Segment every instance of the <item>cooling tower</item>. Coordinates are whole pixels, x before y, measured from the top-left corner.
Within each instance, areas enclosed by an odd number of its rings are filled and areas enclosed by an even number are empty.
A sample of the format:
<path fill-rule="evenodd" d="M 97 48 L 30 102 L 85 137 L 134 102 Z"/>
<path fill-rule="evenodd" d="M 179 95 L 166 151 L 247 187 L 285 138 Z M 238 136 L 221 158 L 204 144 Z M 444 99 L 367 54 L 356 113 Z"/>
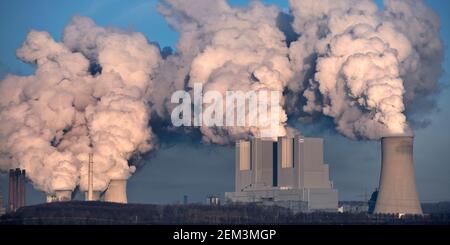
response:
<path fill-rule="evenodd" d="M 421 208 L 417 192 L 416 187 L 413 163 L 413 137 L 409 136 L 396 136 L 392 137 L 383 137 L 381 146 L 382 150 L 382 162 L 380 180 L 379 191 L 374 212 L 375 213 L 416 214 L 422 214 Z"/>
<path fill-rule="evenodd" d="M 85 193 L 85 200 L 88 201 L 98 201 L 100 200 L 101 192 L 99 191 L 93 191 L 92 194 L 92 199 L 89 199 L 89 194 L 87 190 Z"/>
<path fill-rule="evenodd" d="M 107 189 L 104 195 L 104 201 L 109 202 L 123 203 L 127 203 L 126 186 L 127 183 L 126 180 L 111 180 Z"/>

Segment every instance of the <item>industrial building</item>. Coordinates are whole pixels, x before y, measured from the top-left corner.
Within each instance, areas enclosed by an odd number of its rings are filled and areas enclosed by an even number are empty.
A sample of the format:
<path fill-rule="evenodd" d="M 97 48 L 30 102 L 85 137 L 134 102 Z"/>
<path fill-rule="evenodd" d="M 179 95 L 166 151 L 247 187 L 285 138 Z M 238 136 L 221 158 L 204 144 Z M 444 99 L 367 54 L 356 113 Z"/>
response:
<path fill-rule="evenodd" d="M 294 137 L 279 137 L 278 140 L 255 138 L 250 141 L 237 141 L 236 146 L 235 175 L 235 192 L 225 192 L 226 201 L 248 203 L 253 202 L 271 205 L 275 205 L 289 208 L 295 212 L 327 211 L 336 212 L 338 207 L 338 191 L 333 188 L 333 184 L 329 179 L 329 166 L 323 162 L 323 138 L 306 138 L 299 135 Z"/>
<path fill-rule="evenodd" d="M 393 136 L 391 137 L 384 137 L 381 142 L 382 156 L 381 172 L 380 179 L 379 190 L 376 199 L 374 213 L 393 214 L 422 214 L 422 211 L 416 187 L 413 163 L 413 144 L 414 138 L 411 136 Z"/>
<path fill-rule="evenodd" d="M 17 169 L 10 169 L 9 174 L 9 193 L 8 208 L 10 212 L 14 212 L 21 207 L 25 206 L 26 201 L 25 198 L 25 186 L 26 174 L 25 170 L 21 170 L 20 168 L 15 168 Z"/>

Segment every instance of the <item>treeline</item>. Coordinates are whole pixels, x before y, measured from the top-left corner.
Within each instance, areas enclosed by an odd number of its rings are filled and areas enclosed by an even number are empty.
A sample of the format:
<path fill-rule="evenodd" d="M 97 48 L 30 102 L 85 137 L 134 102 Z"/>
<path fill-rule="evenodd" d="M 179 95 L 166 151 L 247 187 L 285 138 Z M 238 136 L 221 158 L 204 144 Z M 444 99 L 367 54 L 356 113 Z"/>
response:
<path fill-rule="evenodd" d="M 0 224 L 66 224 L 70 225 L 99 224 L 212 224 L 338 224 L 450 224 L 450 214 L 446 213 L 421 216 L 404 216 L 400 219 L 393 215 L 370 215 L 363 213 L 354 214 L 350 213 L 325 213 L 319 212 L 294 214 L 289 209 L 273 206 L 266 206 L 254 204 L 239 204 L 233 205 L 211 206 L 198 204 L 180 205 L 120 204 L 100 202 L 89 202 L 74 201 L 70 202 L 52 203 L 24 207 L 13 213 L 6 214 L 0 218 Z"/>
<path fill-rule="evenodd" d="M 424 213 L 450 213 L 450 202 L 439 202 L 435 203 L 422 203 L 422 209 Z"/>

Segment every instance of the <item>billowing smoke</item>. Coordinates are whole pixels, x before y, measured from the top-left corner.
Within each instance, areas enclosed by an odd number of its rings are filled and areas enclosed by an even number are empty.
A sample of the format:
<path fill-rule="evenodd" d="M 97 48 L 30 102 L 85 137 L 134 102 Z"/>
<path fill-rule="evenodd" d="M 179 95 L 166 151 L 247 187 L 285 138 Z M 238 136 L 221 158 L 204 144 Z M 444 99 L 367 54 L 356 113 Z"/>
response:
<path fill-rule="evenodd" d="M 360 138 L 377 139 L 385 135 L 400 134 L 409 134 L 410 130 L 405 113 L 423 110 L 413 108 L 419 105 L 423 108 L 429 105 L 426 109 L 432 109 L 433 99 L 429 96 L 435 93 L 438 86 L 437 81 L 440 75 L 443 49 L 438 35 L 439 21 L 436 15 L 420 1 L 384 1 L 385 10 L 381 12 L 373 1 L 320 1 L 310 0 L 296 1 L 292 0 L 290 3 L 294 17 L 294 30 L 300 34 L 299 39 L 290 45 L 290 55 L 296 75 L 290 87 L 297 95 L 299 91 L 306 102 L 302 106 L 301 112 L 312 115 L 319 113 L 333 118 L 338 131 L 350 138 Z"/>
<path fill-rule="evenodd" d="M 98 27 L 89 18 L 75 17 L 65 30 L 62 43 L 56 43 L 47 32 L 30 31 L 22 47 L 17 50 L 17 55 L 22 61 L 36 65 L 36 74 L 24 77 L 9 75 L 1 82 L 1 109 L 0 126 L 1 161 L 2 171 L 15 166 L 26 169 L 30 179 L 37 188 L 49 193 L 59 190 L 73 190 L 80 184 L 82 191 L 87 188 L 87 171 L 88 153 L 94 153 L 94 190 L 105 190 L 111 179 L 127 179 L 135 170 L 133 166 L 129 167 L 128 160 L 132 155 L 146 152 L 154 148 L 154 140 L 151 129 L 148 125 L 149 117 L 149 109 L 148 102 L 142 98 L 152 90 L 152 75 L 161 62 L 159 48 L 149 43 L 141 33 L 128 33 Z"/>
<path fill-rule="evenodd" d="M 155 121 L 170 122 L 171 113 L 176 104 L 171 103 L 171 95 L 179 89 L 192 93 L 196 84 L 203 84 L 203 92 L 214 91 L 226 98 L 226 91 L 276 91 L 281 97 L 274 106 L 279 110 L 280 123 L 275 130 L 275 135 L 284 136 L 290 128 L 287 124 L 289 118 L 310 121 L 318 117 L 328 117 L 334 120 L 337 131 L 350 138 L 359 139 L 377 139 L 386 135 L 411 133 L 411 129 L 429 124 L 425 115 L 434 110 L 443 56 L 443 46 L 439 37 L 439 18 L 421 1 L 385 1 L 383 10 L 370 0 L 290 0 L 290 13 L 283 12 L 277 7 L 254 2 L 244 7 L 232 7 L 224 0 L 197 0 L 193 1 L 165 0 L 160 2 L 158 9 L 171 27 L 181 34 L 174 54 L 162 51 L 142 34 L 97 26 L 90 18 L 74 17 L 65 29 L 61 42 L 55 42 L 47 32 L 31 31 L 16 55 L 23 61 L 36 66 L 35 74 L 28 76 L 7 75 L 0 84 L 0 168 L 3 172 L 16 166 L 26 169 L 31 180 L 38 189 L 51 193 L 57 190 L 74 190 L 77 186 L 86 191 L 88 153 L 94 153 L 94 190 L 104 190 L 111 179 L 128 179 L 135 170 L 130 159 L 156 148 L 158 132 L 171 127 L 156 126 L 156 132 L 151 131 Z M 241 127 L 215 126 L 186 127 L 174 131 L 182 133 L 199 131 L 204 142 L 225 145 L 241 139 L 259 135 L 266 126 L 258 125 Z M 238 111 L 240 104 L 231 105 Z M 268 98 L 258 98 L 263 102 Z"/>
<path fill-rule="evenodd" d="M 293 73 L 290 68 L 288 53 L 284 35 L 277 27 L 278 8 L 274 6 L 266 6 L 258 2 L 253 2 L 246 8 L 231 8 L 226 1 L 197 1 L 191 2 L 180 0 L 165 0 L 160 6 L 160 12 L 164 14 L 169 22 L 181 35 L 178 45 L 179 58 L 191 63 L 184 66 L 189 67 L 188 74 L 187 88 L 193 88 L 196 83 L 203 84 L 203 92 L 214 91 L 220 93 L 225 99 L 226 91 L 278 91 L 280 96 Z M 221 144 L 233 143 L 236 139 L 249 137 L 251 135 L 259 136 L 262 130 L 272 123 L 261 122 L 254 126 L 234 127 L 218 127 L 200 126 L 204 141 Z M 286 135 L 285 123 L 288 118 L 282 107 L 284 103 L 281 99 L 278 104 L 280 123 L 275 126 L 275 135 Z M 258 103 L 265 103 L 267 98 L 258 98 Z M 250 118 L 249 111 L 247 106 L 246 111 L 247 118 Z M 238 110 L 237 102 L 233 107 Z"/>

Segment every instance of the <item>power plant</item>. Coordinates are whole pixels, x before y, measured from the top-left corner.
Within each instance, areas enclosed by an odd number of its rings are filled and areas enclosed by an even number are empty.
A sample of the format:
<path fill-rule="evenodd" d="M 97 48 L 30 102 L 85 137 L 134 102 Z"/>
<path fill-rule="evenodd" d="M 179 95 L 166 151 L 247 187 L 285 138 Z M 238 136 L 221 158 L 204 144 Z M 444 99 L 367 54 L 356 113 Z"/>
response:
<path fill-rule="evenodd" d="M 25 189 L 26 171 L 19 168 L 14 169 L 10 169 L 9 174 L 9 197 L 8 208 L 10 212 L 14 212 L 19 208 L 25 206 L 25 201 L 26 203 L 25 196 Z"/>
<path fill-rule="evenodd" d="M 382 156 L 381 173 L 380 177 L 379 190 L 375 207 L 374 213 L 409 214 L 422 214 L 422 211 L 416 187 L 413 163 L 413 144 L 414 138 L 411 136 L 395 136 L 393 137 L 384 137 L 381 142 Z"/>
<path fill-rule="evenodd" d="M 127 203 L 127 198 L 126 189 L 127 179 L 112 179 L 109 184 L 108 187 L 104 193 L 94 190 L 93 186 L 94 178 L 93 179 L 94 167 L 93 154 L 89 154 L 88 171 L 88 189 L 85 193 L 85 201 L 101 201 L 102 199 L 107 202 L 123 203 Z M 72 200 L 72 190 L 56 190 L 54 195 L 47 195 L 47 202 L 57 202 L 68 201 Z"/>
<path fill-rule="evenodd" d="M 255 138 L 249 141 L 241 140 L 236 142 L 235 169 L 235 191 L 225 193 L 225 200 L 229 203 L 261 203 L 267 205 L 274 205 L 289 208 L 295 212 L 327 211 L 336 212 L 338 207 L 338 193 L 329 177 L 329 167 L 323 160 L 323 138 L 308 138 L 299 135 L 293 136 L 280 137 L 276 140 L 263 138 Z M 377 197 L 373 199 L 374 207 L 372 211 L 376 214 L 422 214 L 422 211 L 416 187 L 413 163 L 413 144 L 414 138 L 410 136 L 391 136 L 382 138 L 381 143 L 381 153 L 382 157 L 380 178 Z M 100 201 L 120 203 L 127 203 L 127 179 L 112 179 L 104 193 L 93 189 L 94 162 L 92 153 L 90 154 L 88 168 L 88 190 L 84 192 L 86 201 Z M 8 210 L 13 212 L 25 205 L 25 171 L 18 168 L 9 170 L 9 197 Z M 72 200 L 73 190 L 55 190 L 53 194 L 47 196 L 47 202 L 62 202 Z M 208 203 L 220 203 L 215 199 L 208 197 Z"/>
<path fill-rule="evenodd" d="M 260 203 L 287 207 L 296 212 L 310 212 L 315 210 L 336 212 L 338 207 L 338 191 L 333 188 L 333 184 L 329 179 L 329 166 L 323 162 L 323 138 L 306 138 L 299 135 L 294 137 L 279 137 L 278 140 L 256 138 L 249 141 L 237 141 L 236 146 L 235 175 L 235 192 L 225 192 L 226 199 L 231 202 L 252 203 Z"/>
<path fill-rule="evenodd" d="M 299 135 L 293 136 L 280 137 L 276 140 L 263 138 L 255 138 L 249 141 L 241 140 L 236 142 L 235 169 L 235 191 L 225 193 L 225 200 L 229 203 L 261 203 L 267 205 L 274 205 L 289 208 L 295 212 L 329 211 L 336 212 L 338 207 L 338 192 L 329 179 L 329 167 L 323 160 L 323 138 L 308 138 Z M 414 138 L 410 136 L 392 136 L 381 138 L 381 153 L 382 157 L 379 187 L 373 213 L 378 214 L 422 214 L 422 211 L 416 187 L 413 163 L 413 144 Z M 93 190 L 94 160 L 90 153 L 88 167 L 88 189 L 85 193 L 85 201 L 100 201 L 120 203 L 127 203 L 127 179 L 112 179 L 104 192 Z M 18 169 L 10 169 L 9 176 L 9 197 L 8 210 L 13 212 L 25 205 L 25 170 Z M 72 200 L 73 190 L 56 190 L 53 194 L 47 196 L 47 202 L 62 202 Z M 208 203 L 219 203 L 215 199 L 208 197 Z"/>

